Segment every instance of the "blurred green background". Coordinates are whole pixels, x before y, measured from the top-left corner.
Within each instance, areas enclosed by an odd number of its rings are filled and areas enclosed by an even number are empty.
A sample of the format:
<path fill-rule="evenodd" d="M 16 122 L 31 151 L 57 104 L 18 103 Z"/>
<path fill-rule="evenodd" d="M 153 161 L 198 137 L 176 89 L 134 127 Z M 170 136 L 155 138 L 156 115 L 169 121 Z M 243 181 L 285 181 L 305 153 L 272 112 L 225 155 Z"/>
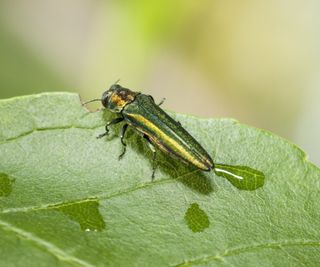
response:
<path fill-rule="evenodd" d="M 299 1 L 271 0 L 266 1 L 248 0 L 240 1 L 210 0 L 178 0 L 174 1 L 120 0 L 99 1 L 89 0 L 0 0 L 0 98 L 4 98 L 47 91 L 78 91 L 84 100 L 100 97 L 103 91 L 120 77 L 121 85 L 153 95 L 155 99 L 167 98 L 163 108 L 204 117 L 231 117 L 248 124 L 274 132 L 298 144 L 309 154 L 313 162 L 320 164 L 320 88 L 320 1 L 314 0 Z"/>

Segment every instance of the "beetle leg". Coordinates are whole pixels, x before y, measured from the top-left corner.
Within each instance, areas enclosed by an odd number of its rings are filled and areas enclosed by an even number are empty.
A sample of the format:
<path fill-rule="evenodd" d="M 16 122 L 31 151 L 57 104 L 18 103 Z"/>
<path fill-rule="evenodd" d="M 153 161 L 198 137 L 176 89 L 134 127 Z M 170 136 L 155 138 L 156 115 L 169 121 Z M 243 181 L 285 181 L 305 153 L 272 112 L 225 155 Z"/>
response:
<path fill-rule="evenodd" d="M 126 148 L 127 144 L 124 141 L 125 134 L 128 127 L 128 124 L 124 124 L 121 131 L 121 139 L 120 139 L 123 146 L 123 152 L 120 154 L 119 159 L 120 161 L 126 152 Z"/>
<path fill-rule="evenodd" d="M 109 134 L 109 126 L 119 123 L 125 119 L 122 117 L 118 117 L 120 118 L 115 118 L 115 119 L 107 123 L 105 127 L 106 132 L 97 136 L 97 139 L 99 139 Z"/>
<path fill-rule="evenodd" d="M 155 161 L 156 159 L 156 150 L 154 146 L 147 135 L 142 136 L 147 140 L 147 143 L 150 149 L 153 153 L 152 164 L 153 165 L 152 168 L 152 181 L 154 180 L 156 167 Z"/>
<path fill-rule="evenodd" d="M 163 98 L 158 105 L 159 106 L 161 106 L 164 102 L 166 99 L 167 98 Z"/>

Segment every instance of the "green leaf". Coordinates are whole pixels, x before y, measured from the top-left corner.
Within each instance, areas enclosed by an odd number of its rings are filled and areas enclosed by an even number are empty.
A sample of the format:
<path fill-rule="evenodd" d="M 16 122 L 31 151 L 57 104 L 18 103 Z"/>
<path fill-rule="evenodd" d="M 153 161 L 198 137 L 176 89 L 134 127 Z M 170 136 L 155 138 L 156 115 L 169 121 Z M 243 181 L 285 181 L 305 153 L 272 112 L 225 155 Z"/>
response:
<path fill-rule="evenodd" d="M 104 139 L 95 139 L 103 131 L 105 123 L 113 116 L 108 111 L 88 112 L 80 103 L 78 95 L 69 93 L 50 93 L 23 97 L 0 101 L 0 266 L 214 266 L 317 266 L 320 261 L 320 206 L 319 202 L 320 170 L 305 159 L 305 154 L 297 147 L 283 139 L 264 131 L 253 128 L 228 119 L 200 119 L 184 115 L 172 114 L 208 151 L 217 163 L 238 166 L 247 166 L 251 169 L 242 169 L 239 175 L 249 171 L 259 178 L 261 173 L 251 171 L 259 169 L 265 176 L 265 181 L 255 188 L 250 187 L 239 190 L 235 181 L 210 173 L 198 171 L 163 154 L 159 155 L 155 181 L 151 182 L 152 164 L 152 155 L 144 141 L 131 129 L 128 134 L 128 146 L 127 153 L 122 160 L 117 161 L 122 149 L 118 135 L 119 128 L 115 126 L 113 133 Z"/>

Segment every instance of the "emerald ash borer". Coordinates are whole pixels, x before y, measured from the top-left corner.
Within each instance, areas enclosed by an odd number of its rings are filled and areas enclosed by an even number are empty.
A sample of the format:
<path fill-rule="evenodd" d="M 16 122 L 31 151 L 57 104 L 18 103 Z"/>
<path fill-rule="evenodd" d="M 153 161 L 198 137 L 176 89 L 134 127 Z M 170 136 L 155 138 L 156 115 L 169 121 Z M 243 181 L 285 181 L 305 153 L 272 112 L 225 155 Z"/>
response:
<path fill-rule="evenodd" d="M 173 157 L 187 164 L 190 164 L 199 169 L 205 171 L 209 171 L 214 170 L 216 174 L 222 176 L 240 180 L 244 178 L 242 173 L 248 173 L 248 169 L 254 172 L 252 175 L 259 175 L 262 173 L 244 166 L 232 166 L 221 164 L 215 164 L 210 156 L 207 152 L 191 134 L 177 121 L 167 114 L 160 106 L 163 102 L 163 100 L 157 105 L 152 96 L 130 90 L 116 83 L 111 86 L 110 89 L 104 92 L 101 99 L 96 99 L 89 101 L 83 104 L 95 101 L 101 101 L 103 106 L 110 111 L 119 114 L 119 116 L 106 124 L 104 133 L 100 134 L 97 138 L 101 138 L 109 134 L 109 126 L 124 122 L 122 127 L 120 136 L 123 150 L 119 157 L 120 160 L 124 155 L 126 151 L 125 135 L 129 125 L 140 133 L 147 142 L 148 145 L 153 153 L 153 165 L 152 178 L 153 180 L 156 167 L 155 163 L 156 155 L 156 147 Z"/>

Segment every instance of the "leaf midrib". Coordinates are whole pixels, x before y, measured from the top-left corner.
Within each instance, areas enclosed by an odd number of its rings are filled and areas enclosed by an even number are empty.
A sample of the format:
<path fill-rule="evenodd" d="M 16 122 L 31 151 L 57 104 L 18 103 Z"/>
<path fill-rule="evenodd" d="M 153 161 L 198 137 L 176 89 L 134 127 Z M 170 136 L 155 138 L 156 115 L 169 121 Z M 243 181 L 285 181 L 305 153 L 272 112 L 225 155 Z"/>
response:
<path fill-rule="evenodd" d="M 221 252 L 214 255 L 205 256 L 178 264 L 173 265 L 171 266 L 178 267 L 185 267 L 200 264 L 206 263 L 217 260 L 222 260 L 227 257 L 235 255 L 239 255 L 243 253 L 250 252 L 255 250 L 266 249 L 270 248 L 271 249 L 281 249 L 281 247 L 309 246 L 313 246 L 317 247 L 320 246 L 320 240 L 303 240 L 287 239 L 289 240 L 269 241 L 263 242 L 245 246 L 239 247 L 228 248 Z"/>
<path fill-rule="evenodd" d="M 182 262 L 171 266 L 180 267 L 184 267 L 191 266 L 199 264 L 206 263 L 217 260 L 222 260 L 225 258 L 233 255 L 238 256 L 244 253 L 256 250 L 265 249 L 281 249 L 281 247 L 300 247 L 309 246 L 316 247 L 320 246 L 320 241 L 314 240 L 300 240 L 288 239 L 290 240 L 268 241 L 254 244 L 241 247 L 228 248 L 223 251 L 216 254 L 215 255 L 205 256 L 195 259 Z M 16 234 L 19 238 L 31 241 L 37 245 L 43 248 L 58 259 L 62 261 L 70 263 L 77 266 L 88 267 L 94 267 L 94 265 L 80 259 L 69 254 L 52 244 L 20 228 L 14 226 L 0 219 L 0 227 L 6 231 L 12 232 Z"/>
<path fill-rule="evenodd" d="M 30 212 L 42 210 L 56 209 L 56 208 L 68 206 L 70 205 L 83 203 L 88 201 L 97 200 L 106 200 L 121 196 L 126 195 L 139 190 L 150 188 L 155 186 L 164 184 L 173 183 L 181 179 L 186 176 L 190 175 L 194 173 L 199 172 L 199 170 L 195 170 L 183 174 L 175 178 L 160 179 L 155 181 L 140 184 L 136 186 L 130 187 L 124 190 L 113 193 L 109 195 L 102 194 L 85 198 L 70 201 L 66 202 L 50 203 L 44 205 L 38 206 L 25 207 L 5 209 L 0 211 L 0 215 L 2 214 L 6 214 L 24 212 Z"/>

